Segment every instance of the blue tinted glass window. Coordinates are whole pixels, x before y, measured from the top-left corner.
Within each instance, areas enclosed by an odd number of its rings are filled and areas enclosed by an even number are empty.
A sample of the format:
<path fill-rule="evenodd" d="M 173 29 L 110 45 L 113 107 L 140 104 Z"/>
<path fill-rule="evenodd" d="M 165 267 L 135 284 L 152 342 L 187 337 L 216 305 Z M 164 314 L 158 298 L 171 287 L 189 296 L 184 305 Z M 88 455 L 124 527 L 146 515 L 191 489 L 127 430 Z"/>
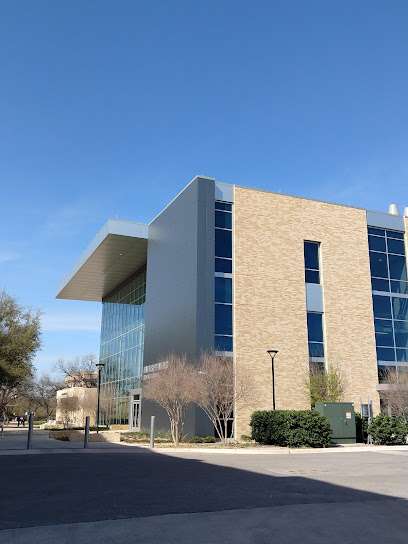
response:
<path fill-rule="evenodd" d="M 218 351 L 233 351 L 233 340 L 232 336 L 217 336 L 216 334 L 215 339 L 215 350 Z"/>
<path fill-rule="evenodd" d="M 382 347 L 378 347 L 376 348 L 377 352 L 377 360 L 382 361 L 394 361 L 395 359 L 395 352 L 393 348 Z"/>
<path fill-rule="evenodd" d="M 376 346 L 394 347 L 394 340 L 392 322 L 393 321 L 389 320 L 375 319 L 375 326 Z"/>
<path fill-rule="evenodd" d="M 232 305 L 215 304 L 215 334 L 228 335 L 232 335 Z"/>
<path fill-rule="evenodd" d="M 231 231 L 215 229 L 215 255 L 219 257 L 232 258 L 232 233 Z"/>
<path fill-rule="evenodd" d="M 390 271 L 390 278 L 398 280 L 407 281 L 406 261 L 404 256 L 394 255 L 388 255 Z"/>
<path fill-rule="evenodd" d="M 309 342 L 323 342 L 323 334 L 322 313 L 315 313 L 307 312 L 307 316 L 308 338 Z"/>
<path fill-rule="evenodd" d="M 386 247 L 385 238 L 380 237 L 376 236 L 369 236 L 369 249 L 374 251 L 385 252 L 386 252 Z"/>
<path fill-rule="evenodd" d="M 323 343 L 319 343 L 309 342 L 308 347 L 309 345 L 309 356 L 312 357 L 324 357 L 324 348 Z"/>
<path fill-rule="evenodd" d="M 314 270 L 305 270 L 305 282 L 308 283 L 314 283 L 318 284 L 320 283 L 319 272 L 320 271 Z"/>
<path fill-rule="evenodd" d="M 387 240 L 388 252 L 391 253 L 401 255 L 405 255 L 405 250 L 404 241 L 402 240 L 389 239 Z"/>
<path fill-rule="evenodd" d="M 215 277 L 215 302 L 232 303 L 232 279 L 230 278 Z"/>
<path fill-rule="evenodd" d="M 378 318 L 392 319 L 391 308 L 390 297 L 386 296 L 374 295 L 373 295 L 374 317 Z"/>
<path fill-rule="evenodd" d="M 408 348 L 408 322 L 400 321 L 394 321 L 395 339 L 395 343 L 397 347 L 404 348 Z"/>
<path fill-rule="evenodd" d="M 215 209 L 222 210 L 232 211 L 232 204 L 221 202 L 216 201 L 215 204 Z"/>
<path fill-rule="evenodd" d="M 408 321 L 408 299 L 406 298 L 392 297 L 393 311 L 394 315 L 394 319 L 399 320 L 403 320 Z"/>
<path fill-rule="evenodd" d="M 216 211 L 215 214 L 215 226 L 219 228 L 223 228 L 230 229 L 232 228 L 232 214 L 227 212 L 220 211 Z"/>
<path fill-rule="evenodd" d="M 397 281 L 391 280 L 391 291 L 395 293 L 406 294 L 408 294 L 408 283 L 403 281 Z"/>
<path fill-rule="evenodd" d="M 386 233 L 387 233 L 387 237 L 392 238 L 403 240 L 404 238 L 404 233 L 402 232 L 387 230 Z"/>
<path fill-rule="evenodd" d="M 215 261 L 215 271 L 217 272 L 232 273 L 232 260 L 216 258 Z"/>
<path fill-rule="evenodd" d="M 371 282 L 372 284 L 372 289 L 378 291 L 389 291 L 390 289 L 389 283 L 388 279 L 384 279 L 372 278 Z"/>
<path fill-rule="evenodd" d="M 370 234 L 382 236 L 384 237 L 385 235 L 385 230 L 371 227 L 368 227 L 368 233 Z"/>
<path fill-rule="evenodd" d="M 319 258 L 318 254 L 319 248 L 319 244 L 314 242 L 310 242 L 304 241 L 304 247 L 305 269 L 314 269 L 319 270 Z"/>
<path fill-rule="evenodd" d="M 370 261 L 371 275 L 375 277 L 388 278 L 388 274 L 387 259 L 386 254 L 380 253 L 370 252 Z"/>
<path fill-rule="evenodd" d="M 397 354 L 397 361 L 402 362 L 408 362 L 408 349 L 398 349 L 396 350 Z"/>

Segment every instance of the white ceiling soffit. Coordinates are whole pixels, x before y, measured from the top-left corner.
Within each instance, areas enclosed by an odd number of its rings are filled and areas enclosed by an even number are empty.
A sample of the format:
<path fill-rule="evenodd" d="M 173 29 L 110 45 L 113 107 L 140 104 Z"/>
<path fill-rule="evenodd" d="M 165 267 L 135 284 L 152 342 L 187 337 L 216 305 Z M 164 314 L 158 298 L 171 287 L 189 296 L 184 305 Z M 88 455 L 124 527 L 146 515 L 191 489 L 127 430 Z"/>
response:
<path fill-rule="evenodd" d="M 110 219 L 93 240 L 57 287 L 56 292 L 56 298 L 63 299 L 94 301 L 99 301 L 132 274 L 145 264 L 147 260 L 148 225 L 132 222 Z"/>

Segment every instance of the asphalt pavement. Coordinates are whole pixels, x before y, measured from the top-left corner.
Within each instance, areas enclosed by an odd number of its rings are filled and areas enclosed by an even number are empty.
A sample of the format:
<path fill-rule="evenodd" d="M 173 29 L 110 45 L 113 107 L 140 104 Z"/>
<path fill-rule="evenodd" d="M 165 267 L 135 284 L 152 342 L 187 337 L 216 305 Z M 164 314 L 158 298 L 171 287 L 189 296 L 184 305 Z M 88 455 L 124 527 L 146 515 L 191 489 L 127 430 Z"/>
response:
<path fill-rule="evenodd" d="M 313 453 L 286 455 L 231 454 L 214 452 L 152 452 L 144 448 L 105 444 L 109 448 L 99 449 L 101 444 L 91 444 L 96 450 L 77 449 L 77 444 L 63 443 L 71 448 L 54 455 L 54 448 L 39 454 L 18 455 L 18 449 L 10 450 L 1 457 L 1 489 L 0 544 L 25 544 L 39 541 L 43 544 L 96 544 L 140 542 L 148 544 L 234 543 L 321 544 L 355 544 L 406 544 L 408 531 L 407 513 L 408 451 L 393 448 L 379 452 L 370 451 Z"/>

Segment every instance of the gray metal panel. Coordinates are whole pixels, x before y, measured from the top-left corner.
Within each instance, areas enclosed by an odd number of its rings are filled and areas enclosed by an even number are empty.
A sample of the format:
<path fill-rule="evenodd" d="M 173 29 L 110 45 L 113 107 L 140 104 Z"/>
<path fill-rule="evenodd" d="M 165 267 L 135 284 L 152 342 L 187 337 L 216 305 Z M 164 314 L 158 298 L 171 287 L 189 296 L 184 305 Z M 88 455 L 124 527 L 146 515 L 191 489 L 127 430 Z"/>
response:
<path fill-rule="evenodd" d="M 190 357 L 195 357 L 202 348 L 211 348 L 209 342 L 213 340 L 213 319 L 208 314 L 210 308 L 213 314 L 214 286 L 214 181 L 203 178 L 196 178 L 149 226 L 149 241 L 147 265 L 147 296 L 144 357 L 144 366 L 157 362 L 162 355 L 170 352 L 185 353 Z"/>
<path fill-rule="evenodd" d="M 367 225 L 370 226 L 401 231 L 405 231 L 404 217 L 400 216 L 397 216 L 387 213 L 372 211 L 366 211 L 367 219 Z"/>
<path fill-rule="evenodd" d="M 214 322 L 214 181 L 207 178 L 196 178 L 149 226 L 149 241 L 147 262 L 146 313 L 144 351 L 144 366 L 159 362 L 167 353 L 185 354 L 193 361 L 203 349 L 213 348 Z M 191 409 L 187 418 L 185 431 L 194 435 L 197 416 L 200 429 L 209 431 L 209 424 L 195 409 Z M 160 412 L 156 404 L 144 402 L 142 406 L 142 426 L 147 426 L 150 416 Z M 166 419 L 161 414 L 160 418 L 162 425 Z"/>
<path fill-rule="evenodd" d="M 219 200 L 229 202 L 234 202 L 234 185 L 227 184 L 219 182 L 215 182 L 215 200 Z"/>
<path fill-rule="evenodd" d="M 319 284 L 310 283 L 306 283 L 306 301 L 307 311 L 314 312 L 323 312 L 323 305 L 322 286 Z"/>

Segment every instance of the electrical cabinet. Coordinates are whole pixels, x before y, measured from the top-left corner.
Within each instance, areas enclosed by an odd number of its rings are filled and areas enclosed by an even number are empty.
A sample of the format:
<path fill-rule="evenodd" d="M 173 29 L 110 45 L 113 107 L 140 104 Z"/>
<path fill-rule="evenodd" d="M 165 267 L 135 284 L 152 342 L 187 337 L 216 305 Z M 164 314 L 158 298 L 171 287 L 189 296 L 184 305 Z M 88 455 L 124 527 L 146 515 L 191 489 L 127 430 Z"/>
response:
<path fill-rule="evenodd" d="M 354 403 L 330 402 L 317 402 L 314 409 L 326 417 L 330 422 L 332 433 L 331 442 L 341 444 L 356 443 L 356 430 L 354 406 Z"/>

